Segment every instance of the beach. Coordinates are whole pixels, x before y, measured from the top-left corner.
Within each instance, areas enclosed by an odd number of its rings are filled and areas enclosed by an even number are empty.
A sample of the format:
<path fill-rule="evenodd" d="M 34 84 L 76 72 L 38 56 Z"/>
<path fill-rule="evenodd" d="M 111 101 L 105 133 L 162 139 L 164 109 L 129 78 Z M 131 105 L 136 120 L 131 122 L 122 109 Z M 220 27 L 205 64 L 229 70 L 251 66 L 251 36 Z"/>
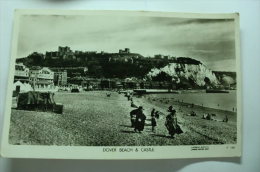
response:
<path fill-rule="evenodd" d="M 12 109 L 11 116 L 9 143 L 19 145 L 48 145 L 71 146 L 146 146 L 179 145 L 225 144 L 236 143 L 237 134 L 236 131 L 236 112 L 193 105 L 170 98 L 164 97 L 157 97 L 152 95 L 133 97 L 133 102 L 138 106 L 143 106 L 145 114 L 147 118 L 144 131 L 141 133 L 135 133 L 133 128 L 130 127 L 130 111 L 134 109 L 131 105 L 131 103 L 124 94 L 113 91 L 90 91 L 77 93 L 59 92 L 55 93 L 55 102 L 64 104 L 64 109 L 63 114 L 57 114 L 49 112 L 42 112 L 18 110 L 14 108 Z M 171 104 L 177 111 L 178 122 L 184 132 L 174 138 L 170 138 L 164 124 L 167 113 L 167 109 Z M 157 121 L 156 133 L 151 132 L 151 125 L 150 114 L 153 108 L 160 112 L 160 117 Z M 208 113 L 215 114 L 214 120 L 206 120 L 201 118 L 204 113 Z M 227 123 L 222 121 L 225 116 L 228 116 L 229 121 Z M 191 111 L 195 112 L 198 116 L 190 116 Z M 109 97 L 105 96 L 108 92 L 112 95 Z"/>

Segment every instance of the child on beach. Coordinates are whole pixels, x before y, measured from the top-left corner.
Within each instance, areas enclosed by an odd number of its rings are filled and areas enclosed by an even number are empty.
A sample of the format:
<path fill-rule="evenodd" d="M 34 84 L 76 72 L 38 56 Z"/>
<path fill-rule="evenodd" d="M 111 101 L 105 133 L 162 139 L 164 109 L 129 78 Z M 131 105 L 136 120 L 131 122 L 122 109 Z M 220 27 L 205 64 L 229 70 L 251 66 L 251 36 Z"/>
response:
<path fill-rule="evenodd" d="M 155 111 L 154 107 L 151 112 L 151 117 L 154 116 Z"/>
<path fill-rule="evenodd" d="M 153 108 L 151 112 L 151 120 L 152 132 L 155 132 L 155 128 L 157 124 L 156 125 L 155 113 L 155 109 Z"/>
<path fill-rule="evenodd" d="M 159 111 L 156 111 L 155 114 L 155 118 L 159 119 L 160 115 L 159 116 Z"/>
<path fill-rule="evenodd" d="M 136 116 L 139 110 L 139 108 L 137 109 L 135 109 L 130 112 L 130 116 L 131 126 L 132 127 L 134 128 L 135 126 Z"/>
<path fill-rule="evenodd" d="M 155 132 L 155 128 L 157 125 L 155 117 L 155 116 L 154 114 L 151 118 L 151 119 L 152 132 Z"/>
<path fill-rule="evenodd" d="M 228 120 L 228 116 L 226 114 L 225 117 L 223 120 L 223 122 L 226 122 L 227 124 Z"/>

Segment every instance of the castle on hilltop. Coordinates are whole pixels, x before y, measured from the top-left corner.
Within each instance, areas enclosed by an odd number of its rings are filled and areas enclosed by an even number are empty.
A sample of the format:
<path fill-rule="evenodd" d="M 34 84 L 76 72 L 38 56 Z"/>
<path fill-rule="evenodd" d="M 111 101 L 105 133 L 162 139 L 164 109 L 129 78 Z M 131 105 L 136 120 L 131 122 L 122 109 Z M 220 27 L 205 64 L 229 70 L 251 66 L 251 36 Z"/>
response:
<path fill-rule="evenodd" d="M 130 49 L 128 48 L 123 49 L 125 50 L 119 49 L 119 54 L 130 54 Z"/>
<path fill-rule="evenodd" d="M 52 51 L 48 52 L 48 50 L 45 54 L 45 59 L 65 59 L 63 60 L 68 59 L 76 59 L 76 58 L 73 51 L 70 49 L 71 48 L 67 46 L 63 47 L 59 46 L 58 49 L 58 51 Z"/>
<path fill-rule="evenodd" d="M 58 51 L 47 51 L 45 54 L 45 59 L 64 59 L 62 60 L 75 59 L 73 60 L 77 59 L 77 56 L 87 55 L 94 54 L 100 54 L 96 52 L 98 51 L 78 51 L 80 50 L 73 51 L 67 46 L 61 47 L 63 46 L 59 46 L 58 49 Z M 124 55 L 131 54 L 129 48 L 124 48 L 126 49 L 119 49 L 118 54 Z M 103 51 L 102 51 L 99 53 L 103 55 L 106 53 Z"/>

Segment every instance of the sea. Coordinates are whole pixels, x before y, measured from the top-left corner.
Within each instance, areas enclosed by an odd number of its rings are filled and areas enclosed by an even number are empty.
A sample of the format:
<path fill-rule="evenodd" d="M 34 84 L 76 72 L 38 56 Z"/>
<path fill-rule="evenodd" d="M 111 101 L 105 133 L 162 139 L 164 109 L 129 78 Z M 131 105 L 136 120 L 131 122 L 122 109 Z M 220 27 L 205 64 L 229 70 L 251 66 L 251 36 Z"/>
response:
<path fill-rule="evenodd" d="M 162 98 L 173 99 L 176 101 L 178 101 L 202 106 L 211 108 L 224 110 L 231 111 L 236 111 L 237 109 L 237 97 L 236 90 L 232 90 L 228 92 L 230 93 L 215 93 L 195 92 L 188 92 L 176 94 L 158 94 L 148 95 L 155 98 Z"/>

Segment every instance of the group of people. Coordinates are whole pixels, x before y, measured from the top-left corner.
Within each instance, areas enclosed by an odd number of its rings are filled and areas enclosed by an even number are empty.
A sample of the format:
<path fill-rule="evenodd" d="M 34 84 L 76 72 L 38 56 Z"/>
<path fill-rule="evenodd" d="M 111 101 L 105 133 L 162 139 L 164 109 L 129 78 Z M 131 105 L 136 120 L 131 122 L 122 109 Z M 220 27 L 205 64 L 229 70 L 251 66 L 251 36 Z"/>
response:
<path fill-rule="evenodd" d="M 179 134 L 184 133 L 178 124 L 177 119 L 176 112 L 175 108 L 174 110 L 172 105 L 168 109 L 168 114 L 166 117 L 165 122 L 165 126 L 168 131 L 169 135 L 173 138 L 175 134 Z M 131 127 L 133 127 L 135 132 L 137 132 L 141 133 L 144 129 L 146 117 L 142 110 L 144 110 L 142 106 L 139 106 L 138 108 L 131 111 L 130 113 Z M 151 114 L 151 120 L 152 132 L 155 132 L 155 128 L 157 125 L 157 121 L 155 120 L 159 119 L 159 112 L 154 109 L 152 109 Z"/>

